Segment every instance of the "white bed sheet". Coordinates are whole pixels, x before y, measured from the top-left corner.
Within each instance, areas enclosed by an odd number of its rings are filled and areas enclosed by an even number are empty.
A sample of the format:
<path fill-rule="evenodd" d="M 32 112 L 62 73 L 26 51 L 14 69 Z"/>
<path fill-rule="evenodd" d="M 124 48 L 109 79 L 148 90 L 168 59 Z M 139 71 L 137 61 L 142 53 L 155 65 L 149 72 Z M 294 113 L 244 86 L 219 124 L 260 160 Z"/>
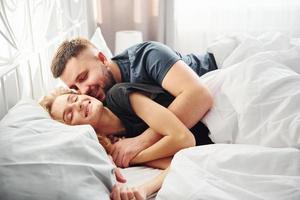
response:
<path fill-rule="evenodd" d="M 183 150 L 176 154 L 172 162 L 170 171 L 165 180 L 162 187 L 157 196 L 156 200 L 171 200 L 175 199 L 194 200 L 206 199 L 213 200 L 230 200 L 234 199 L 239 200 L 259 200 L 263 199 L 282 200 L 300 200 L 300 150 L 292 148 L 274 148 L 249 145 L 227 144 L 215 144 L 196 147 Z"/>

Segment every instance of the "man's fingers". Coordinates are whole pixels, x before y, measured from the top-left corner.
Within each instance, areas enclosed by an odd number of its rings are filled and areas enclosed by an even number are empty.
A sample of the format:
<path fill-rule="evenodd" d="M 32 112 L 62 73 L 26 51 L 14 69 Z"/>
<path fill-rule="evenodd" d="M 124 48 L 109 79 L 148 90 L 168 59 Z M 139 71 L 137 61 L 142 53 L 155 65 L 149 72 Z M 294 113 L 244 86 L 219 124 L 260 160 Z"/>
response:
<path fill-rule="evenodd" d="M 130 160 L 128 158 L 130 157 L 126 156 L 123 156 L 122 161 L 122 166 L 124 167 L 128 167 L 129 165 Z"/>
<path fill-rule="evenodd" d="M 111 156 L 114 152 L 116 148 L 115 145 L 115 144 L 112 144 L 109 149 L 109 152 L 108 152 Z"/>
<path fill-rule="evenodd" d="M 122 167 L 124 166 L 122 164 L 123 152 L 118 152 L 118 154 L 115 161 L 117 165 L 117 166 Z"/>
<path fill-rule="evenodd" d="M 120 151 L 116 150 L 113 152 L 114 153 L 110 155 L 112 156 L 114 163 L 115 161 L 116 166 L 118 164 L 116 163 L 118 156 L 119 152 Z"/>
<path fill-rule="evenodd" d="M 120 167 L 127 167 L 130 165 L 130 161 L 137 155 L 139 151 L 135 149 L 135 145 L 136 146 L 134 141 L 131 137 L 130 139 L 126 139 L 119 141 L 113 145 L 113 147 L 111 151 L 111 154 L 116 165 Z"/>

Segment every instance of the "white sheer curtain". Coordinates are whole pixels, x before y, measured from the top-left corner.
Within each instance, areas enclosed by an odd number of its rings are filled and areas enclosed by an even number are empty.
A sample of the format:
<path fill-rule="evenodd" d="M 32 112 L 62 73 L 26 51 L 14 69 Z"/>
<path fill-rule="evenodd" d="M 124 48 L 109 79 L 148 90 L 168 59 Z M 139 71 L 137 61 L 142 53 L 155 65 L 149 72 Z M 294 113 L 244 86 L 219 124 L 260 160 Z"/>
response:
<path fill-rule="evenodd" d="M 50 70 L 50 65 L 52 56 L 58 45 L 66 38 L 78 36 L 88 37 L 94 32 L 96 25 L 96 21 L 91 10 L 93 6 L 92 1 L 78 0 L 0 0 L 0 78 L 0 102 L 2 103 L 5 96 L 14 96 L 16 88 L 12 88 L 17 84 L 6 84 L 4 89 L 3 79 L 8 83 L 25 82 L 29 84 L 20 84 L 20 96 L 28 96 L 37 97 L 42 91 L 31 91 L 30 84 L 42 85 L 41 90 L 49 90 L 56 86 L 57 80 L 53 80 Z M 10 73 L 10 70 L 16 67 L 18 65 L 18 70 Z M 42 66 L 41 71 L 37 66 Z M 41 79 L 40 74 L 42 74 L 43 81 Z M 8 95 L 9 92 L 13 95 Z"/>
<path fill-rule="evenodd" d="M 222 35 L 240 33 L 247 33 L 255 36 L 267 32 L 282 32 L 294 37 L 300 37 L 300 0 L 175 0 L 174 5 L 174 16 L 173 20 L 174 24 L 173 47 L 182 53 L 201 52 L 205 51 L 207 45 L 217 37 Z"/>

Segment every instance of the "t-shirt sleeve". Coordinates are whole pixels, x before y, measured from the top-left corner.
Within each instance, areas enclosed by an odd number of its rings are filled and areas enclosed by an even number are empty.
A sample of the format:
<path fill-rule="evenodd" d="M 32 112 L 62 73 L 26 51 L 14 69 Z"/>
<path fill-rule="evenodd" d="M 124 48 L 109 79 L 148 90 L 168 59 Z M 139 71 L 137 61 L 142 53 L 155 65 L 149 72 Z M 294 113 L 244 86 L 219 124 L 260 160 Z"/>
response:
<path fill-rule="evenodd" d="M 119 117 L 126 129 L 125 137 L 132 137 L 136 136 L 136 132 L 140 132 L 138 131 L 147 124 L 141 122 L 143 121 L 135 113 L 132 108 L 129 98 L 130 93 L 135 92 L 140 92 L 146 94 L 150 99 L 155 99 L 157 95 L 164 92 L 164 90 L 157 86 L 148 85 L 135 83 L 136 84 L 130 83 L 120 83 L 113 86 L 107 93 L 106 97 L 105 106 L 109 108 L 113 113 Z"/>
<path fill-rule="evenodd" d="M 120 83 L 116 84 L 107 92 L 106 97 L 106 106 L 114 112 L 117 113 L 136 115 L 133 110 L 131 106 L 131 104 L 129 98 L 130 93 L 134 92 L 138 92 L 142 93 L 146 95 L 151 99 L 153 100 L 159 94 L 165 93 L 165 92 L 161 87 L 136 83 Z"/>
<path fill-rule="evenodd" d="M 135 63 L 136 66 L 140 66 L 142 68 L 146 67 L 145 68 L 145 69 L 147 73 L 151 78 L 153 80 L 159 84 L 160 85 L 161 85 L 164 78 L 167 73 L 170 69 L 177 61 L 181 59 L 181 57 L 173 50 L 169 47 L 161 43 L 157 42 L 147 42 L 137 48 L 135 53 L 136 53 L 137 58 L 136 59 L 140 63 Z M 136 70 L 139 71 L 139 69 Z"/>

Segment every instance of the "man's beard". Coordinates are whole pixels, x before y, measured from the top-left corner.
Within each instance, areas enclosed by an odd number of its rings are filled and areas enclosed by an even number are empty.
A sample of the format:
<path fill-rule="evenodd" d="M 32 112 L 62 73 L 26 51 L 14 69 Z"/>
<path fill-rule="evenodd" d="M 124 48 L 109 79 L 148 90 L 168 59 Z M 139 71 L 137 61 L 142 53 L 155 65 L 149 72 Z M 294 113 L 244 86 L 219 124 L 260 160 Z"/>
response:
<path fill-rule="evenodd" d="M 108 69 L 106 75 L 105 73 L 106 82 L 104 90 L 105 93 L 107 93 L 107 92 L 112 86 L 116 84 L 116 82 L 111 71 L 109 70 Z"/>

